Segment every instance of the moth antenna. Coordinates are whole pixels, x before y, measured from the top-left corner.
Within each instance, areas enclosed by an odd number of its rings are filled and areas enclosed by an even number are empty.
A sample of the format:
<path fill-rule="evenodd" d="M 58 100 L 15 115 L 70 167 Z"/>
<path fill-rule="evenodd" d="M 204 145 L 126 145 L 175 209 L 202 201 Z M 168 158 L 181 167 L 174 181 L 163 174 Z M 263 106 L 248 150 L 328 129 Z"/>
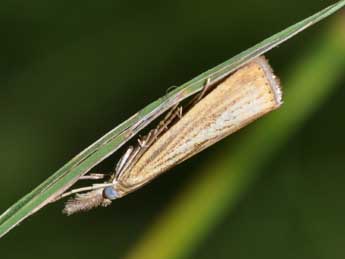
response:
<path fill-rule="evenodd" d="M 111 204 L 111 200 L 103 198 L 103 188 L 84 193 L 82 194 L 76 194 L 74 198 L 69 199 L 65 204 L 63 211 L 64 214 L 71 215 L 78 212 L 86 211 L 90 210 L 99 206 L 103 206 L 105 207 Z"/>

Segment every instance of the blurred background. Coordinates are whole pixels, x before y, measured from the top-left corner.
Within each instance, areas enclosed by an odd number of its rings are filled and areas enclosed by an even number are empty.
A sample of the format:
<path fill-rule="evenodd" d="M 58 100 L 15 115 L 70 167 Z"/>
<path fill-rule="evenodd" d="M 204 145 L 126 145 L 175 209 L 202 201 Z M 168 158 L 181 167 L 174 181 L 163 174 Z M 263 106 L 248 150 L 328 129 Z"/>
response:
<path fill-rule="evenodd" d="M 63 201 L 50 205 L 25 221 L 0 240 L 0 258 L 192 258 L 345 258 L 345 252 L 345 192 L 344 188 L 345 122 L 343 104 L 345 100 L 345 13 L 338 13 L 269 52 L 267 56 L 287 93 L 284 106 L 277 112 L 251 125 L 182 164 L 138 191 L 113 203 L 110 207 L 68 217 L 61 214 Z M 291 1 L 160 1 L 5 1 L 0 1 L 0 108 L 0 141 L 1 145 L 0 166 L 0 211 L 2 212 L 48 177 L 76 154 L 144 106 L 165 94 L 167 88 L 173 85 L 180 85 L 201 73 L 334 2 L 317 0 Z M 96 170 L 109 172 L 122 150 L 100 165 Z M 208 177 L 218 177 L 223 186 L 198 184 L 199 178 L 208 184 Z M 214 200 L 196 203 L 201 189 L 205 195 L 214 195 Z M 238 175 L 221 181 L 222 175 L 217 172 Z M 263 145 L 255 142 L 257 136 L 269 141 Z M 253 163 L 252 168 L 240 166 Z"/>

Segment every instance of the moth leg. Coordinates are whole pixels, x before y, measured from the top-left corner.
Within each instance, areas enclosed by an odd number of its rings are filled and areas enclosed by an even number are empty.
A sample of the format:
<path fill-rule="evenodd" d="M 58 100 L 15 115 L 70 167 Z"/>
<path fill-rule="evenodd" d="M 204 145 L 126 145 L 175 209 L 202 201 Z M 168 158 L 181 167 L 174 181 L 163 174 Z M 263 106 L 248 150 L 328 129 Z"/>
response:
<path fill-rule="evenodd" d="M 107 174 L 93 173 L 92 174 L 84 175 L 79 178 L 79 180 L 94 180 L 103 179 L 107 176 L 108 176 Z"/>
<path fill-rule="evenodd" d="M 59 196 L 57 200 L 73 194 L 77 194 L 81 192 L 94 190 L 110 186 L 114 185 L 111 183 L 106 183 L 104 184 L 95 184 L 91 186 L 84 187 L 75 189 L 73 189 L 70 191 L 64 193 Z"/>
<path fill-rule="evenodd" d="M 115 173 L 116 173 L 122 170 L 123 166 L 125 165 L 128 159 L 132 153 L 134 149 L 133 146 L 129 146 L 128 148 L 122 157 L 121 157 L 116 165 L 115 169 Z"/>
<path fill-rule="evenodd" d="M 178 105 L 180 104 L 175 104 L 169 111 L 164 118 L 160 121 L 156 127 L 157 128 L 152 129 L 147 135 L 140 139 L 138 139 L 139 145 L 142 149 L 145 149 L 149 147 L 162 133 L 164 131 L 168 130 L 169 126 L 169 125 L 175 118 L 179 116 L 180 110 L 183 108 Z"/>
<path fill-rule="evenodd" d="M 121 160 L 123 161 L 119 161 L 117 168 L 116 166 L 115 174 L 111 177 L 110 182 L 112 182 L 116 179 L 120 177 L 125 170 L 131 165 L 140 151 L 141 150 L 144 148 L 139 145 L 135 148 L 131 147 L 131 148 L 130 152 L 128 149 L 127 151 L 123 157 L 119 160 L 123 159 Z"/>
<path fill-rule="evenodd" d="M 161 121 L 156 129 L 158 132 L 158 136 L 163 130 L 167 130 L 168 129 L 168 125 L 171 124 L 176 117 L 181 117 L 182 115 L 182 105 L 181 107 L 179 103 L 172 108 L 162 121 Z"/>
<path fill-rule="evenodd" d="M 179 118 L 180 120 L 182 118 L 183 112 L 183 108 L 181 105 L 178 109 L 178 111 L 177 115 Z"/>
<path fill-rule="evenodd" d="M 139 137 L 137 140 L 140 147 L 141 148 L 149 147 L 147 145 L 148 142 L 154 134 L 155 132 L 155 130 L 150 130 L 148 134 L 142 137 Z"/>
<path fill-rule="evenodd" d="M 169 112 L 166 116 L 159 124 L 157 128 L 159 129 L 160 125 L 162 127 L 167 127 L 166 125 L 170 124 L 174 118 L 175 119 L 177 115 L 180 119 L 182 116 L 182 107 L 177 104 L 169 111 Z M 214 84 L 215 83 L 211 82 L 211 78 L 207 78 L 201 91 L 201 92 L 196 95 L 190 102 L 187 106 L 189 107 L 194 105 L 202 99 L 206 94 L 210 87 L 214 85 Z"/>
<path fill-rule="evenodd" d="M 170 122 L 175 118 L 176 109 L 177 110 L 179 106 L 179 104 L 175 104 L 169 111 L 164 118 L 160 121 L 155 130 L 158 131 L 160 131 L 162 129 L 167 129 L 167 125 L 171 123 Z"/>
<path fill-rule="evenodd" d="M 211 86 L 213 86 L 213 83 L 211 83 L 211 78 L 207 78 L 201 91 L 201 92 L 196 95 L 191 101 L 188 105 L 188 106 L 192 106 L 194 105 L 202 99 Z"/>

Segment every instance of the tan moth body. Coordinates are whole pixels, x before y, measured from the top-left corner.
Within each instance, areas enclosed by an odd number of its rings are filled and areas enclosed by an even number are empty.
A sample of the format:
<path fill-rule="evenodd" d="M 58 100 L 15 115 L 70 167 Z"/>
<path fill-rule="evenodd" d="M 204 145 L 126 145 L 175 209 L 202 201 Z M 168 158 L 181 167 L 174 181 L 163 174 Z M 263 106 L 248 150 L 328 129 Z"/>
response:
<path fill-rule="evenodd" d="M 180 163 L 218 141 L 245 126 L 256 119 L 277 108 L 281 105 L 282 94 L 279 84 L 268 63 L 264 57 L 259 57 L 239 69 L 220 83 L 209 93 L 194 105 L 171 126 L 167 127 L 177 116 L 169 115 L 165 126 L 156 128 L 141 140 L 136 148 L 130 147 L 119 161 L 115 171 L 109 182 L 88 189 L 93 191 L 83 194 L 77 194 L 76 198 L 68 201 L 64 210 L 68 215 L 83 210 L 87 210 L 100 205 L 107 206 L 114 199 L 119 198 L 139 188 L 170 168 Z M 86 191 L 82 188 L 76 191 Z M 166 127 L 167 130 L 159 131 Z M 107 196 L 107 191 L 111 192 Z"/>
<path fill-rule="evenodd" d="M 122 196 L 133 188 L 137 188 L 153 178 L 201 151 L 216 142 L 243 127 L 254 120 L 275 109 L 281 105 L 281 91 L 278 82 L 273 74 L 269 65 L 265 58 L 260 57 L 238 70 L 197 103 L 174 125 L 155 142 L 148 149 L 130 170 L 122 174 L 117 180 L 116 187 L 119 191 L 123 191 Z"/>

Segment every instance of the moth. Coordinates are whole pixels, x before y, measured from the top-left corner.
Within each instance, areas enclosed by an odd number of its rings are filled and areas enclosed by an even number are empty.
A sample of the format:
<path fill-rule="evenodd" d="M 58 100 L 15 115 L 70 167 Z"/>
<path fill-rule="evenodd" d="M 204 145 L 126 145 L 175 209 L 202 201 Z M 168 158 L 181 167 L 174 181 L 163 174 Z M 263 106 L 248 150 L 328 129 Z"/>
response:
<path fill-rule="evenodd" d="M 81 211 L 85 211 L 100 206 L 107 206 L 114 200 L 122 197 L 142 187 L 161 174 L 227 136 L 231 134 L 264 115 L 278 108 L 282 103 L 282 93 L 279 81 L 273 72 L 267 60 L 261 56 L 244 65 L 219 83 L 206 82 L 202 92 L 195 96 L 190 103 L 186 105 L 178 104 L 169 111 L 163 120 L 145 136 L 138 139 L 136 146 L 129 146 L 127 150 L 119 160 L 113 172 L 108 177 L 107 182 L 73 190 L 63 194 L 62 197 L 76 193 L 75 197 L 68 200 L 65 205 L 63 212 L 69 215 Z M 107 176 L 100 174 L 91 174 L 83 177 L 90 179 L 101 179 Z"/>

